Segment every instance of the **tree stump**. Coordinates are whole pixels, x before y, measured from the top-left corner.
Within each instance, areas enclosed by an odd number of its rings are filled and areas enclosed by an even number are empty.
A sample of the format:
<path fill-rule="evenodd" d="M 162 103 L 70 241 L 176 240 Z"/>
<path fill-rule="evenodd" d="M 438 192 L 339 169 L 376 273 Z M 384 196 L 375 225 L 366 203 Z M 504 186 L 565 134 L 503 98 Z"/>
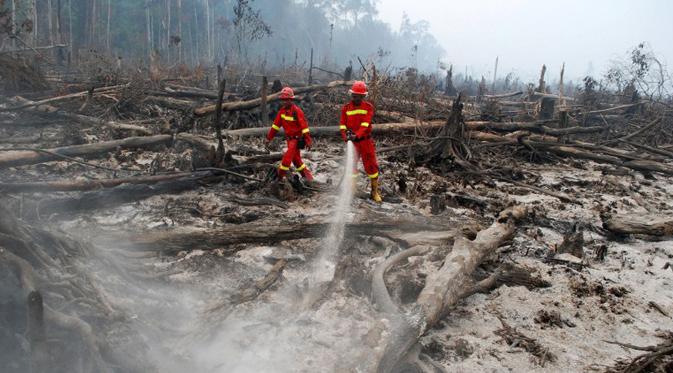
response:
<path fill-rule="evenodd" d="M 539 114 L 539 120 L 546 120 L 553 119 L 555 107 L 555 98 L 549 97 L 543 97 L 541 100 L 541 106 Z"/>
<path fill-rule="evenodd" d="M 446 202 L 444 196 L 434 194 L 430 198 L 431 213 L 434 215 L 438 215 L 446 209 Z"/>

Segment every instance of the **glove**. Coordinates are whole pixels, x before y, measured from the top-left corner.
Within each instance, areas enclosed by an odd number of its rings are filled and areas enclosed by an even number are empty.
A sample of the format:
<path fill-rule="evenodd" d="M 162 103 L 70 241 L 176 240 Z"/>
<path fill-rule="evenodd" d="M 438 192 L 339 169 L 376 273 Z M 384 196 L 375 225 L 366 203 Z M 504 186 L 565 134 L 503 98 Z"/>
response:
<path fill-rule="evenodd" d="M 312 138 L 310 136 L 306 136 L 304 137 L 305 141 L 305 149 L 308 151 L 310 151 L 312 147 Z"/>

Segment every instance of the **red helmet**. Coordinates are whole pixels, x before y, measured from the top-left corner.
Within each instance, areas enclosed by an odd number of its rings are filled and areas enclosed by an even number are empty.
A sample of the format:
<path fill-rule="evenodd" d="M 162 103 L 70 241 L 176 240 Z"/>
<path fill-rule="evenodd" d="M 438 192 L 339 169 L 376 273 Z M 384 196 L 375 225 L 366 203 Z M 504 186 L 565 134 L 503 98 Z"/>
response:
<path fill-rule="evenodd" d="M 366 84 L 362 81 L 355 81 L 352 86 L 352 87 L 349 91 L 350 94 L 367 95 L 368 93 Z"/>
<path fill-rule="evenodd" d="M 281 90 L 279 98 L 282 99 L 294 99 L 295 97 L 292 88 L 288 87 L 285 87 Z"/>

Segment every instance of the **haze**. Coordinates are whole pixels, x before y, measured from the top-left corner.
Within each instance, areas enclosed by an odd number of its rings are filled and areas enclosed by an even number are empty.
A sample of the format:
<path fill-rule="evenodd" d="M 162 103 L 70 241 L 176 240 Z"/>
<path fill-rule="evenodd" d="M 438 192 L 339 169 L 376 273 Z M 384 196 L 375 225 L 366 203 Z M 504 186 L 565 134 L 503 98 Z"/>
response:
<path fill-rule="evenodd" d="M 559 69 L 565 60 L 567 77 L 576 78 L 591 74 L 602 74 L 613 59 L 623 57 L 627 51 L 643 41 L 647 42 L 664 63 L 673 61 L 673 43 L 669 40 L 673 30 L 673 2 L 664 0 L 629 1 L 625 0 L 567 0 L 562 2 L 533 0 L 488 0 L 454 1 L 419 0 L 412 2 L 404 0 L 379 0 L 379 18 L 398 28 L 404 11 L 413 20 L 425 19 L 431 23 L 431 32 L 446 51 L 445 61 L 453 64 L 460 73 L 467 68 L 469 73 L 491 78 L 495 59 L 499 55 L 499 75 L 513 71 L 526 79 L 534 78 L 543 63 L 548 65 L 552 74 Z"/>

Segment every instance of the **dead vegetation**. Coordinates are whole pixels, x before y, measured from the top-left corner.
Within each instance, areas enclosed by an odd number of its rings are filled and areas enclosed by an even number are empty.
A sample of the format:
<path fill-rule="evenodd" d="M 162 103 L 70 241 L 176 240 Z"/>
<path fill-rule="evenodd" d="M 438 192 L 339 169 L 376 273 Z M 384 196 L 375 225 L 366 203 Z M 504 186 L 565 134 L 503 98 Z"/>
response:
<path fill-rule="evenodd" d="M 3 271 L 12 318 L 0 321 L 1 332 L 18 345 L 18 335 L 25 333 L 30 349 L 15 352 L 16 369 L 56 365 L 68 371 L 79 360 L 86 371 L 160 371 L 147 356 L 142 339 L 129 319 L 131 300 L 108 300 L 105 293 L 118 291 L 106 274 L 132 284 L 145 281 L 180 287 L 178 277 L 193 287 L 212 287 L 199 330 L 212 335 L 230 318 L 289 301 L 307 289 L 297 282 L 317 252 L 328 225 L 332 194 L 338 185 L 342 152 L 335 123 L 349 82 L 314 73 L 315 84 L 293 84 L 318 144 L 308 155 L 319 181 L 311 186 L 294 177 L 279 185 L 272 180 L 280 152 L 264 150 L 261 140 L 277 107 L 278 87 L 290 83 L 279 70 L 274 82 L 231 69 L 222 76 L 237 85 L 213 84 L 212 72 L 185 71 L 181 74 L 149 77 L 128 72 L 107 81 L 58 82 L 50 92 L 34 74 L 3 87 L 24 96 L 3 95 L 0 110 L 0 168 L 3 209 L 0 236 L 0 264 L 14 271 Z M 345 225 L 345 238 L 334 277 L 306 306 L 310 311 L 346 313 L 361 321 L 358 338 L 368 346 L 360 356 L 331 364 L 328 368 L 386 372 L 408 367 L 423 371 L 455 363 L 445 350 L 452 348 L 463 363 L 478 355 L 503 360 L 502 352 L 526 351 L 537 366 L 559 368 L 565 351 L 544 342 L 541 333 L 582 326 L 582 314 L 589 306 L 615 318 L 639 312 L 634 287 L 597 279 L 593 271 L 619 264 L 623 273 L 656 271 L 638 266 L 629 255 L 612 249 L 614 241 L 670 238 L 672 212 L 664 185 L 673 174 L 670 101 L 652 98 L 627 104 L 616 98 L 564 98 L 543 92 L 446 96 L 429 81 L 416 76 L 377 74 L 372 97 L 378 109 L 373 127 L 382 164 L 384 205 L 379 208 L 356 196 L 357 220 Z M 525 322 L 507 313 L 498 314 L 499 329 L 487 324 L 507 348 L 486 352 L 473 340 L 442 341 L 442 329 L 469 311 L 464 302 L 484 302 L 512 289 L 542 297 L 559 289 L 572 298 L 576 312 L 560 311 L 561 305 L 547 304 Z M 631 361 L 620 360 L 611 372 L 666 371 L 670 365 L 670 344 L 662 343 Z M 230 266 L 225 290 L 203 273 L 220 273 L 219 266 Z M 665 317 L 670 297 L 654 302 L 657 317 Z M 261 264 L 247 258 L 262 248 L 274 248 L 262 255 Z M 185 337 L 176 331 L 170 341 L 200 340 L 203 335 Z M 245 258 L 253 273 L 239 272 L 237 258 Z M 293 320 L 318 333 L 318 321 Z M 276 329 L 280 319 L 248 326 L 251 331 L 268 324 Z M 90 276 L 91 266 L 108 268 L 99 276 Z M 123 267 L 110 257 L 125 257 L 132 265 Z M 141 319 L 154 333 L 164 326 Z M 59 233 L 59 228 L 78 232 L 78 239 Z M 330 350 L 323 339 L 312 344 L 315 349 Z M 18 322 L 23 309 L 28 309 L 28 323 Z M 70 348 L 53 340 L 77 340 Z M 160 271 L 147 262 L 169 263 Z M 140 291 L 127 297 L 140 300 L 147 294 Z M 87 241 L 79 230 L 91 231 Z M 535 326 L 535 334 L 520 331 Z"/>
<path fill-rule="evenodd" d="M 625 373 L 648 372 L 654 373 L 659 372 L 668 372 L 673 370 L 673 337 L 670 333 L 659 335 L 664 341 L 658 345 L 643 347 L 620 343 L 616 343 L 625 348 L 645 352 L 631 360 L 625 359 L 621 359 L 612 367 L 607 370 L 608 373 Z"/>
<path fill-rule="evenodd" d="M 512 349 L 520 348 L 526 351 L 532 355 L 532 359 L 538 364 L 543 367 L 548 363 L 552 363 L 557 360 L 557 356 L 552 353 L 549 349 L 543 346 L 537 341 L 521 333 L 500 318 L 502 328 L 493 332 L 497 335 L 501 337 L 503 342 L 504 342 Z"/>

